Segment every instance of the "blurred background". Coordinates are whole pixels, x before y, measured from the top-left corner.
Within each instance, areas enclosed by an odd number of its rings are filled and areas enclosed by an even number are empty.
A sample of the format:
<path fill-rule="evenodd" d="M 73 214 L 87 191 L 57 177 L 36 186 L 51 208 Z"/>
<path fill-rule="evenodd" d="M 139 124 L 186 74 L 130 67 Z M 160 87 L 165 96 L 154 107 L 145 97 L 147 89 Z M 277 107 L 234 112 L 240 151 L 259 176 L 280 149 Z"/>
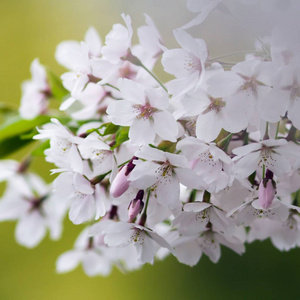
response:
<path fill-rule="evenodd" d="M 298 295 L 297 287 L 300 279 L 300 249 L 295 249 L 287 253 L 282 253 L 275 249 L 269 241 L 247 245 L 247 252 L 241 257 L 223 247 L 221 261 L 217 264 L 212 263 L 204 256 L 197 266 L 192 268 L 180 264 L 171 256 L 164 261 L 145 266 L 142 270 L 127 274 L 120 273 L 116 268 L 108 278 L 97 277 L 89 279 L 80 268 L 71 273 L 61 275 L 55 274 L 55 261 L 60 254 L 72 248 L 74 242 L 82 227 L 72 225 L 67 219 L 61 241 L 53 242 L 46 239 L 35 249 L 29 250 L 18 245 L 14 238 L 15 223 L 7 222 L 0 224 L 0 299 L 91 299 L 193 299 L 281 299 Z M 186 23 L 194 15 L 186 11 L 184 0 L 63 0 L 0 0 L 0 35 L 1 39 L 0 56 L 0 81 L 1 101 L 17 107 L 21 96 L 20 85 L 23 80 L 30 78 L 29 67 L 34 58 L 38 57 L 41 63 L 50 67 L 59 76 L 64 70 L 55 62 L 54 55 L 56 45 L 63 40 L 82 40 L 86 30 L 92 25 L 99 31 L 103 39 L 114 23 L 122 22 L 120 15 L 123 12 L 131 15 L 134 29 L 143 24 L 144 20 L 143 13 L 150 14 L 160 31 L 167 47 L 175 47 L 176 43 L 172 36 L 172 30 Z M 244 20 L 254 23 L 252 30 L 247 30 L 231 18 L 217 11 L 200 29 L 194 29 L 190 31 L 193 35 L 204 38 L 208 43 L 210 55 L 214 56 L 234 51 L 253 48 L 253 38 L 259 28 L 263 34 L 268 28 L 268 24 L 258 16 L 254 7 L 248 7 L 249 17 Z M 50 181 L 49 171 L 50 165 L 43 163 L 42 159 L 36 159 L 33 164 L 33 169 L 42 175 L 46 180 Z M 27 148 L 11 157 L 20 159 L 26 155 Z"/>

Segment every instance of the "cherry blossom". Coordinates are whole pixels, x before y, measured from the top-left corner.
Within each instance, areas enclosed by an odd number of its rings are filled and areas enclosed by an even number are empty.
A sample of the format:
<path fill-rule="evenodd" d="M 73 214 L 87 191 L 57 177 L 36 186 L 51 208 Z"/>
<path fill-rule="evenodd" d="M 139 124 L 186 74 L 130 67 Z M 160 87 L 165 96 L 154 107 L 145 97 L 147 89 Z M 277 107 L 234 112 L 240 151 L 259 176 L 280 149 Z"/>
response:
<path fill-rule="evenodd" d="M 20 106 L 19 111 L 21 117 L 25 119 L 32 119 L 37 116 L 46 113 L 48 105 L 48 100 L 51 96 L 51 92 L 47 77 L 46 69 L 41 65 L 38 59 L 35 59 L 31 65 L 31 71 L 32 79 L 24 82 L 22 85 L 22 97 Z"/>
<path fill-rule="evenodd" d="M 127 79 L 119 79 L 118 85 L 124 100 L 119 100 L 110 104 L 107 110 L 108 116 L 113 123 L 117 125 L 130 126 L 129 135 L 131 143 L 139 145 L 152 143 L 157 135 L 163 139 L 171 141 L 175 141 L 178 132 L 178 128 L 176 122 L 171 113 L 167 110 L 169 106 L 169 102 L 168 95 L 163 90 L 154 88 L 149 89 Z"/>
<path fill-rule="evenodd" d="M 178 29 L 174 31 L 174 35 L 177 41 L 183 49 L 176 49 L 166 50 L 163 55 L 162 59 L 162 63 L 166 72 L 173 75 L 177 78 L 168 83 L 168 88 L 170 93 L 177 96 L 189 91 L 197 88 L 201 82 L 205 71 L 205 62 L 207 58 L 207 48 L 204 40 L 199 39 L 195 39 L 183 30 Z"/>
<path fill-rule="evenodd" d="M 71 271 L 81 264 L 87 276 L 107 276 L 115 266 L 124 272 L 140 269 L 144 265 L 172 254 L 182 263 L 192 266 L 196 265 L 204 253 L 214 264 L 220 260 L 222 245 L 240 255 L 245 252 L 245 243 L 268 239 L 282 252 L 300 246 L 300 114 L 299 30 L 296 0 L 273 4 L 269 0 L 255 7 L 258 16 L 260 9 L 268 11 L 276 22 L 270 22 L 270 30 L 262 37 L 249 35 L 243 19 L 239 30 L 245 30 L 245 36 L 252 38 L 253 50 L 244 50 L 235 45 L 236 49 L 230 53 L 221 53 L 222 49 L 214 49 L 213 40 L 222 36 L 212 35 L 207 42 L 199 38 L 199 27 L 214 9 L 218 9 L 237 21 L 233 4 L 219 0 L 187 0 L 187 9 L 197 15 L 180 28 L 173 28 L 174 37 L 179 46 L 172 49 L 149 16 L 145 14 L 145 24 L 134 30 L 130 16 L 122 14 L 124 24 L 114 24 L 102 42 L 95 28 L 90 27 L 81 41 L 66 41 L 59 44 L 55 54 L 57 62 L 68 70 L 60 77 L 42 66 L 36 58 L 31 65 L 31 79 L 23 84 L 19 116 L 11 117 L 3 107 L 4 124 L 0 126 L 0 157 L 9 157 L 0 161 L 0 181 L 5 190 L 0 196 L 0 221 L 16 221 L 15 237 L 18 243 L 29 248 L 37 246 L 49 231 L 52 240 L 60 238 L 65 216 L 76 226 L 84 227 L 73 248 L 57 257 L 56 272 L 63 273 Z M 50 164 L 52 184 L 46 184 L 33 171 L 42 158 Z M 25 155 L 20 162 L 11 159 L 10 151 L 19 150 L 33 140 L 30 146 L 17 154 Z M 239 0 L 240 4 L 255 4 L 256 0 L 247 1 Z M 211 56 L 215 52 L 221 52 L 217 57 Z M 279 5 L 286 8 L 279 11 Z"/>

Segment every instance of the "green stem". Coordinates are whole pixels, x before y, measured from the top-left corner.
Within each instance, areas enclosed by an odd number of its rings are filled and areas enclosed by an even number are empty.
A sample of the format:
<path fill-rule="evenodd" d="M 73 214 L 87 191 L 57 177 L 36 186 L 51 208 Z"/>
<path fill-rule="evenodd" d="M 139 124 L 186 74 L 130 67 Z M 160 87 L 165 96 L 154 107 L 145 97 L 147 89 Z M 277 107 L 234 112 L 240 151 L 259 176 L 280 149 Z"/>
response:
<path fill-rule="evenodd" d="M 280 120 L 277 124 L 276 132 L 275 137 L 276 140 L 278 137 L 279 130 L 280 124 Z"/>
<path fill-rule="evenodd" d="M 195 189 L 193 189 L 190 194 L 190 196 L 188 202 L 191 203 L 189 202 L 194 202 L 196 197 L 197 190 Z"/>
<path fill-rule="evenodd" d="M 150 70 L 142 63 L 140 63 L 140 66 L 152 76 L 157 82 L 166 92 L 167 94 L 168 92 L 167 88 L 163 85 L 163 84 Z"/>
<path fill-rule="evenodd" d="M 203 198 L 203 202 L 208 203 L 210 203 L 210 199 L 211 195 L 206 189 L 204 192 Z"/>
<path fill-rule="evenodd" d="M 146 222 L 147 216 L 147 212 L 148 204 L 151 192 L 151 190 L 149 187 L 148 191 L 147 198 L 144 210 L 142 215 L 139 221 L 139 225 L 144 226 Z"/>
<path fill-rule="evenodd" d="M 103 174 L 96 176 L 90 180 L 90 183 L 93 185 L 95 185 L 101 182 L 106 176 L 112 172 L 112 170 L 109 171 Z M 123 162 L 122 164 L 118 165 L 118 169 L 119 168 L 124 165 L 128 163 L 130 160 Z"/>
<path fill-rule="evenodd" d="M 249 133 L 245 131 L 244 134 L 243 141 L 243 145 L 245 145 L 249 144 Z"/>
<path fill-rule="evenodd" d="M 265 164 L 263 164 L 262 171 L 262 178 L 265 178 Z"/>
<path fill-rule="evenodd" d="M 118 91 L 120 91 L 119 88 L 118 88 L 115 86 L 111 84 L 107 83 L 102 86 L 107 86 L 112 88 Z"/>
<path fill-rule="evenodd" d="M 211 62 L 224 58 L 236 55 L 248 53 L 257 53 L 257 51 L 255 50 L 240 50 L 242 51 L 238 51 L 229 53 L 219 56 L 206 60 L 210 62 Z"/>

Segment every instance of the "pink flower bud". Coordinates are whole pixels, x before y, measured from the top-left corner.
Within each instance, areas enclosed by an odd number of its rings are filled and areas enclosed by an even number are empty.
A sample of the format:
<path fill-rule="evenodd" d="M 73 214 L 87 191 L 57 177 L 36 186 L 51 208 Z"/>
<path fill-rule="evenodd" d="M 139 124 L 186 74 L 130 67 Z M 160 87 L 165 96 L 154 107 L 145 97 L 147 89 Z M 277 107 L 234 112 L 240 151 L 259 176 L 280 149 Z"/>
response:
<path fill-rule="evenodd" d="M 131 171 L 134 169 L 135 165 L 133 164 L 133 160 L 139 159 L 138 158 L 134 156 L 129 162 L 127 165 L 122 167 L 119 171 L 112 183 L 111 185 L 110 192 L 112 196 L 116 198 L 121 196 L 122 194 L 126 192 L 129 187 L 129 182 L 127 178 Z"/>
<path fill-rule="evenodd" d="M 273 201 L 275 194 L 275 181 L 274 183 L 272 179 L 268 179 L 266 178 L 262 180 L 259 186 L 258 196 L 260 205 L 265 209 L 268 209 L 271 205 Z"/>
<path fill-rule="evenodd" d="M 136 198 L 131 201 L 128 208 L 129 209 L 128 214 L 129 218 L 129 222 L 131 222 L 135 219 L 138 214 L 142 212 L 144 205 L 143 201 L 142 200 L 144 196 L 144 192 L 143 190 L 139 190 L 136 196 Z"/>
<path fill-rule="evenodd" d="M 124 192 L 126 192 L 129 187 L 129 182 L 127 178 L 128 176 L 126 175 L 127 171 L 127 167 L 125 166 L 121 168 L 121 169 L 116 176 L 111 185 L 110 190 L 111 195 L 116 198 L 121 196 Z"/>

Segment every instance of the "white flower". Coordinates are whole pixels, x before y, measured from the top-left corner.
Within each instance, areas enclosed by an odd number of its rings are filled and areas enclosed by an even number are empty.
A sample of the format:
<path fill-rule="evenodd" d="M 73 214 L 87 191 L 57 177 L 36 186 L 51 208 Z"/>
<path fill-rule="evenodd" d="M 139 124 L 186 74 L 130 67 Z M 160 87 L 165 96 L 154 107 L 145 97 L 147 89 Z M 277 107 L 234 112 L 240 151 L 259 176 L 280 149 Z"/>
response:
<path fill-rule="evenodd" d="M 193 202 L 191 203 L 186 203 L 183 207 L 183 212 L 178 216 L 174 219 L 173 223 L 178 229 L 179 233 L 186 235 L 194 235 L 207 230 L 208 223 L 211 223 L 215 231 L 223 233 L 230 231 L 229 221 L 226 217 L 224 212 L 214 206 L 210 203 L 200 202 Z"/>
<path fill-rule="evenodd" d="M 234 235 L 230 236 L 225 235 L 221 235 L 221 234 L 212 230 L 207 230 L 199 235 L 189 236 L 181 236 L 171 244 L 174 248 L 174 254 L 180 262 L 184 263 L 188 265 L 193 266 L 197 264 L 202 255 L 203 252 L 209 257 L 212 262 L 217 263 L 220 258 L 221 254 L 221 244 L 229 248 L 237 253 L 241 255 L 245 251 L 244 242 L 243 238 L 244 236 L 243 232 L 237 230 Z"/>
<path fill-rule="evenodd" d="M 195 39 L 183 30 L 176 29 L 174 33 L 175 38 L 182 48 L 183 49 L 173 49 L 165 51 L 162 58 L 162 63 L 166 72 L 173 75 L 177 78 L 168 83 L 168 90 L 170 94 L 178 96 L 195 89 L 199 86 L 204 75 L 205 67 L 205 62 L 207 58 L 207 48 L 204 40 L 199 39 Z"/>
<path fill-rule="evenodd" d="M 105 98 L 107 94 L 103 87 L 91 82 L 87 84 L 84 90 L 77 91 L 73 92 L 71 97 L 66 99 L 60 106 L 60 110 L 66 111 L 70 114 L 73 119 L 78 120 L 86 120 L 91 119 L 98 116 L 98 112 L 102 107 L 102 109 L 106 108 Z"/>
<path fill-rule="evenodd" d="M 66 73 L 61 76 L 63 83 L 64 87 L 68 90 L 72 92 L 79 92 L 83 90 L 85 86 L 95 74 L 93 70 L 95 66 L 95 59 L 100 56 L 101 47 L 102 45 L 101 40 L 98 34 L 95 29 L 91 27 L 87 32 L 85 36 L 85 41 L 80 43 L 76 41 L 67 41 L 60 43 L 57 47 L 55 55 L 57 62 L 71 71 Z"/>
<path fill-rule="evenodd" d="M 253 191 L 253 194 L 247 199 L 245 203 L 236 208 L 235 208 L 227 213 L 227 217 L 229 217 L 236 213 L 236 223 L 238 226 L 241 225 L 248 226 L 252 224 L 256 219 L 260 219 L 264 218 L 277 221 L 282 222 L 286 221 L 289 215 L 289 209 L 287 205 L 283 202 L 278 199 L 274 199 L 271 205 L 267 208 L 262 207 L 257 198 L 257 191 Z"/>
<path fill-rule="evenodd" d="M 136 224 L 123 222 L 118 222 L 110 225 L 103 231 L 105 235 L 104 237 L 104 241 L 108 246 L 113 247 L 123 247 L 132 244 L 135 246 L 137 254 L 138 260 L 142 263 L 153 263 L 153 259 L 156 253 L 160 247 L 166 248 L 172 252 L 173 250 L 169 244 L 160 236 L 152 230 L 142 226 Z"/>
<path fill-rule="evenodd" d="M 104 58 L 113 64 L 117 64 L 121 58 L 127 55 L 130 49 L 131 45 L 131 40 L 133 32 L 132 29 L 130 16 L 122 14 L 122 17 L 126 25 L 126 27 L 120 24 L 115 24 L 112 29 L 107 35 L 105 39 L 105 44 L 102 48 L 101 52 Z"/>
<path fill-rule="evenodd" d="M 50 87 L 47 80 L 47 74 L 45 68 L 40 64 L 38 59 L 35 59 L 31 65 L 31 69 L 32 79 L 24 82 L 22 85 L 22 97 L 19 112 L 22 118 L 27 119 L 32 119 L 39 115 L 46 113 L 48 104 L 48 99 L 51 93 L 50 91 Z"/>
<path fill-rule="evenodd" d="M 107 210 L 106 197 L 102 187 L 98 183 L 94 186 L 82 175 L 78 173 L 65 172 L 60 174 L 54 181 L 54 186 L 56 195 L 59 196 L 66 201 L 70 206 L 69 217 L 71 221 L 75 224 L 80 224 L 90 220 L 95 219 L 96 220 L 105 215 Z"/>
<path fill-rule="evenodd" d="M 54 163 L 59 167 L 70 169 L 78 172 L 82 172 L 83 167 L 83 163 L 79 153 L 76 145 L 81 142 L 81 138 L 75 136 L 65 127 L 56 119 L 51 119 L 51 123 L 45 124 L 42 128 L 38 130 L 39 134 L 33 137 L 36 139 L 50 139 L 50 148 L 45 150 L 46 160 Z"/>
<path fill-rule="evenodd" d="M 116 162 L 113 151 L 110 150 L 110 146 L 103 141 L 98 134 L 94 132 L 90 134 L 78 144 L 78 148 L 80 153 L 83 158 L 92 161 L 92 168 L 94 176 L 105 173 L 113 169 L 116 169 Z"/>
<path fill-rule="evenodd" d="M 101 240 L 89 236 L 89 232 L 90 228 L 84 229 L 75 242 L 74 249 L 66 252 L 59 256 L 56 263 L 56 271 L 59 273 L 63 273 L 68 272 L 74 270 L 81 263 L 85 273 L 89 276 L 93 276 L 100 275 L 105 276 L 109 275 L 112 269 L 112 265 L 114 261 L 113 256 L 114 255 L 110 255 L 110 249 L 105 246 Z"/>
<path fill-rule="evenodd" d="M 187 3 L 187 7 L 191 12 L 198 13 L 198 15 L 193 19 L 182 27 L 183 29 L 187 29 L 200 24 L 204 21 L 209 14 L 211 12 L 215 9 L 222 0 L 188 0 Z"/>
<path fill-rule="evenodd" d="M 257 143 L 248 144 L 242 147 L 234 148 L 233 153 L 237 155 L 234 159 L 236 162 L 235 166 L 236 168 L 236 176 L 241 178 L 245 178 L 254 172 L 258 167 L 262 169 L 263 165 L 265 165 L 265 168 L 271 170 L 276 176 L 281 177 L 285 174 L 291 172 L 291 164 L 288 159 L 289 157 L 298 158 L 300 157 L 299 146 L 298 146 L 292 142 L 288 142 L 285 140 L 274 140 L 270 139 L 268 140 L 264 140 Z"/>
<path fill-rule="evenodd" d="M 154 141 L 157 134 L 162 140 L 176 141 L 178 131 L 178 127 L 176 122 L 172 115 L 168 110 L 169 106 L 169 101 L 167 93 L 161 89 L 151 88 L 146 88 L 128 79 L 119 79 L 118 84 L 121 94 L 124 100 L 119 100 L 111 103 L 107 109 L 107 113 L 110 119 L 114 124 L 124 126 L 130 126 L 129 133 L 130 142 L 139 145 L 148 144 Z"/>
<path fill-rule="evenodd" d="M 199 188 L 203 187 L 203 181 L 197 176 L 193 170 L 189 169 L 189 163 L 183 155 L 178 155 L 166 152 L 148 146 L 144 146 L 134 155 L 148 161 L 136 160 L 134 162 L 136 166 L 131 173 L 129 179 L 131 181 L 131 185 L 139 189 L 145 189 L 151 187 L 150 190 L 153 197 L 160 205 L 170 207 L 168 208 L 173 209 L 180 206 L 179 195 L 179 182 L 190 188 Z"/>
<path fill-rule="evenodd" d="M 265 120 L 266 119 L 265 114 L 268 115 L 268 111 L 261 106 L 268 92 L 272 92 L 271 83 L 271 79 L 274 73 L 275 67 L 271 62 L 262 62 L 259 60 L 252 59 L 238 63 L 232 67 L 231 71 L 220 72 L 211 77 L 207 82 L 207 93 L 212 95 L 216 98 L 229 98 L 231 106 L 236 110 L 236 115 L 242 115 L 245 120 L 251 124 L 257 127 L 259 126 L 259 117 Z"/>
<path fill-rule="evenodd" d="M 49 228 L 51 238 L 55 240 L 60 237 L 62 229 L 62 220 L 64 213 L 54 198 L 49 195 L 49 189 L 39 177 L 32 175 L 26 175 L 26 180 L 20 180 L 10 181 L 4 197 L 0 203 L 0 221 L 18 220 L 15 233 L 15 236 L 18 243 L 26 247 L 31 248 L 37 246 L 45 236 Z"/>
<path fill-rule="evenodd" d="M 214 193 L 218 192 L 226 187 L 231 185 L 234 178 L 232 168 L 233 164 L 230 157 L 224 152 L 220 149 L 214 144 L 206 144 L 198 139 L 192 137 L 188 137 L 183 139 L 177 143 L 177 149 L 181 151 L 184 156 L 190 161 L 192 165 L 192 169 L 197 172 L 197 174 L 206 184 L 206 190 Z"/>

